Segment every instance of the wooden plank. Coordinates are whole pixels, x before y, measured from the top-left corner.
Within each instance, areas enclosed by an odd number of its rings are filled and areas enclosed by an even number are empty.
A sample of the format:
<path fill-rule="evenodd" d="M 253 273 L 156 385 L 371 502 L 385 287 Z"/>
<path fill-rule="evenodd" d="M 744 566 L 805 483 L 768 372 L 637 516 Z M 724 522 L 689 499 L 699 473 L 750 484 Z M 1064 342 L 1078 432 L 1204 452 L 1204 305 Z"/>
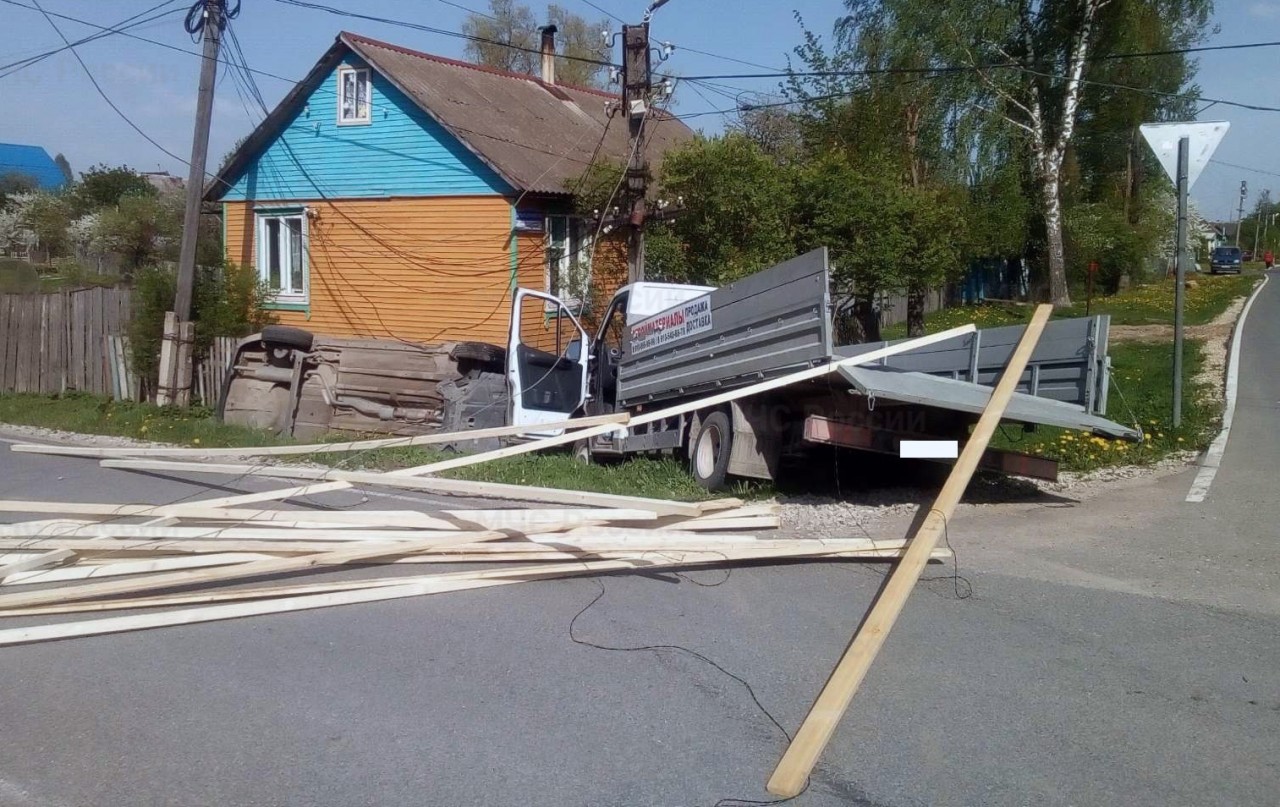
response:
<path fill-rule="evenodd" d="M 42 569 L 65 562 L 75 557 L 75 552 L 67 549 L 59 549 L 43 553 L 37 556 L 13 562 L 0 567 L 0 582 L 6 581 L 10 576 L 30 571 Z"/>
<path fill-rule="evenodd" d="M 16 384 L 11 368 L 11 357 L 16 346 L 11 342 L 13 338 L 11 333 L 14 329 L 13 315 L 13 303 L 14 295 L 4 294 L 0 296 L 0 392 L 14 392 Z"/>
<path fill-rule="evenodd" d="M 309 468 L 297 466 L 270 466 L 107 459 L 100 462 L 103 467 L 176 473 L 210 473 L 237 476 L 252 475 L 284 478 L 325 479 L 431 492 L 565 504 L 649 510 L 660 515 L 677 515 L 696 516 L 704 513 L 697 504 L 619 495 L 495 483 L 489 483 L 429 477 L 423 478 L 401 475 L 397 472 L 385 473 Z M 289 496 L 299 489 L 289 489 Z"/>
<path fill-rule="evenodd" d="M 0 512 L 99 516 L 112 518 L 180 516 L 184 519 L 293 526 L 299 521 L 325 523 L 331 526 L 390 527 L 448 530 L 482 527 L 486 529 L 513 527 L 517 528 L 540 523 L 572 523 L 576 520 L 601 521 L 654 521 L 658 517 L 652 511 L 640 509 L 566 509 L 562 508 L 469 510 L 463 509 L 435 510 L 427 512 L 408 510 L 381 511 L 371 510 L 317 510 L 313 511 L 237 509 L 184 505 L 179 509 L 172 505 L 119 504 L 91 502 L 65 502 L 22 500 L 0 500 Z"/>
<path fill-rule="evenodd" d="M 219 554 L 181 556 L 151 559 L 119 561 L 85 566 L 80 565 L 11 574 L 3 579 L 0 586 L 9 586 L 52 583 L 88 579 L 95 579 L 182 569 L 211 567 L 264 559 L 272 556 L 257 553 L 223 553 Z"/>
<path fill-rule="evenodd" d="M 231 567 L 208 570 L 187 570 L 151 576 L 146 579 L 109 581 L 35 592 L 21 592 L 0 595 L 0 610 L 45 604 L 95 598 L 188 585 L 221 582 L 308 569 L 316 566 L 355 562 L 393 555 L 407 555 L 475 541 L 496 540 L 507 537 L 505 533 L 496 531 L 478 535 L 462 533 L 443 537 L 432 537 L 421 541 L 385 543 L 344 548 L 328 552 L 248 562 Z"/>
<path fill-rule="evenodd" d="M 104 458 L 121 457 L 208 457 L 231 456 L 242 457 L 275 456 L 352 452 L 381 448 L 431 445 L 498 437 L 506 437 L 558 429 L 576 429 L 608 423 L 621 425 L 626 423 L 629 416 L 624 413 L 570 419 L 549 424 L 494 427 L 464 432 L 455 432 L 343 442 L 296 445 L 199 449 L 186 447 L 100 447 L 33 444 L 12 445 L 12 450 L 21 453 L 30 453 Z"/>
<path fill-rule="evenodd" d="M 981 459 L 1053 310 L 1049 304 L 1038 307 L 1002 374 L 1001 378 L 941 491 L 866 614 L 853 639 L 767 783 L 768 792 L 786 798 L 794 798 L 803 790 L 812 770 L 898 617 Z"/>
<path fill-rule="evenodd" d="M 532 568 L 525 566 L 492 570 L 440 574 L 399 580 L 393 585 L 377 585 L 371 588 L 296 596 L 284 596 L 264 601 L 181 609 L 153 614 L 141 614 L 79 622 L 24 627 L 0 630 L 0 646 L 225 620 L 259 615 L 295 612 L 349 604 L 382 601 L 523 582 L 595 574 L 612 571 L 667 569 L 724 562 L 722 557 L 686 561 L 661 559 L 589 561 Z M 368 582 L 370 586 L 382 581 L 347 581 L 334 586 Z M 748 558 L 752 560 L 765 560 L 781 554 Z"/>
<path fill-rule="evenodd" d="M 176 341 L 178 335 L 177 320 L 174 312 L 166 312 L 164 319 L 163 332 L 159 362 L 160 371 L 156 397 L 156 404 L 160 406 L 168 405 L 173 402 L 176 390 L 172 386 L 176 380 L 170 373 L 175 359 Z"/>
<path fill-rule="evenodd" d="M 438 574 L 429 576 L 400 577 L 294 584 L 244 589 L 206 591 L 123 600 L 76 602 L 43 606 L 0 612 L 0 617 L 23 617 L 177 606 L 218 602 L 249 600 L 355 590 L 373 589 L 399 585 L 429 577 L 445 577 Z M 549 553 L 548 557 L 538 557 L 539 562 L 578 561 L 577 568 L 582 568 L 583 562 L 615 561 L 639 563 L 665 562 L 687 566 L 776 559 L 788 560 L 791 556 L 763 554 L 726 557 L 723 553 L 665 553 L 661 555 L 615 552 L 607 553 Z M 823 560 L 857 560 L 880 561 L 893 559 L 902 553 L 900 549 L 841 553 L 821 556 Z M 467 557 L 462 561 L 449 557 L 424 556 L 402 560 L 417 562 L 450 563 L 492 561 L 511 562 L 524 558 L 492 555 Z M 950 552 L 944 549 L 936 552 L 935 561 L 950 558 Z M 519 568 L 528 572 L 538 572 L 540 567 L 527 565 Z"/>

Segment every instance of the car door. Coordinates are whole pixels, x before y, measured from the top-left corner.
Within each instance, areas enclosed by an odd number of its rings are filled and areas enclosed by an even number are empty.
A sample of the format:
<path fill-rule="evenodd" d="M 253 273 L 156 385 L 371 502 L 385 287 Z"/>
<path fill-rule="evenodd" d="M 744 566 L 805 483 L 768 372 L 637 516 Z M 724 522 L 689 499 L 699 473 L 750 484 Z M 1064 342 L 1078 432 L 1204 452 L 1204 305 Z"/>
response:
<path fill-rule="evenodd" d="M 586 402 L 588 377 L 588 334 L 566 305 L 555 297 L 519 287 L 514 298 L 507 354 L 507 373 L 511 402 L 511 424 L 516 425 L 534 425 L 565 420 L 575 414 Z M 559 434 L 561 430 L 552 429 L 538 434 Z"/>

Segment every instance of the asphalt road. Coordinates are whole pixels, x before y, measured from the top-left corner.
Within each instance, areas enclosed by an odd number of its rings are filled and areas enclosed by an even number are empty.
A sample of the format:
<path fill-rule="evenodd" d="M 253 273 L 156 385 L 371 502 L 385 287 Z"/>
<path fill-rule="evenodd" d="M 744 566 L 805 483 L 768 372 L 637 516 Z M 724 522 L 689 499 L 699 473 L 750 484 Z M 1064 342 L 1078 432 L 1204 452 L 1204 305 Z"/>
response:
<path fill-rule="evenodd" d="M 726 796 L 768 801 L 763 785 L 786 740 L 741 682 L 681 650 L 599 650 L 571 640 L 569 622 L 604 589 L 604 596 L 575 622 L 577 639 L 613 646 L 679 645 L 704 655 L 748 683 L 764 709 L 790 732 L 798 725 L 874 592 L 881 568 L 848 564 L 790 564 L 698 573 L 555 581 L 239 621 L 0 649 L 0 805 L 548 805 L 713 805 Z M 1280 283 L 1271 282 L 1255 305 L 1245 333 L 1240 405 L 1221 471 L 1204 504 L 1184 503 L 1193 472 L 1123 484 L 1085 504 L 1057 499 L 1013 507 L 966 508 L 954 518 L 948 534 L 974 595 L 959 600 L 948 569 L 934 567 L 915 593 L 798 805 L 1269 805 L 1280 796 L 1280 552 L 1277 548 L 1280 386 Z M 222 495 L 185 482 L 99 469 L 89 461 L 0 453 L 0 496 L 164 502 L 186 495 Z M 334 495 L 334 505 L 358 501 L 350 492 Z"/>

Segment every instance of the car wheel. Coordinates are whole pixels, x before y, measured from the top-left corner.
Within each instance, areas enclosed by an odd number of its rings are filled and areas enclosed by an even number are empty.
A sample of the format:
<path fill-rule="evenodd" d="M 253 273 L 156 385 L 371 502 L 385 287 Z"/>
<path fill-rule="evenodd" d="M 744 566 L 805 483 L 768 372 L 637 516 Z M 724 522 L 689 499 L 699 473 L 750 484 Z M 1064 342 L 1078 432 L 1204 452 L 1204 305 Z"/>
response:
<path fill-rule="evenodd" d="M 261 332 L 261 341 L 273 348 L 280 347 L 296 349 L 306 352 L 311 350 L 314 340 L 313 334 L 304 329 L 295 327 L 278 325 L 266 325 Z"/>
<path fill-rule="evenodd" d="M 689 449 L 689 460 L 691 473 L 700 486 L 712 491 L 723 490 L 726 486 L 728 464 L 732 446 L 732 431 L 730 419 L 727 414 L 721 411 L 709 413 L 702 421 L 701 426 Z"/>

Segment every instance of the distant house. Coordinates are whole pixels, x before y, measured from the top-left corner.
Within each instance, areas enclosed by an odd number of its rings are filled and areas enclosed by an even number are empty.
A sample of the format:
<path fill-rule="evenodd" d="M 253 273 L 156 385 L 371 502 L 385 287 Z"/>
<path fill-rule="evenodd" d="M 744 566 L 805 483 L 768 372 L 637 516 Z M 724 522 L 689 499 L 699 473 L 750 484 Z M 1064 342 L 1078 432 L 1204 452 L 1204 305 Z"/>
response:
<path fill-rule="evenodd" d="M 141 172 L 140 175 L 160 194 L 180 193 L 185 190 L 185 180 L 180 177 L 171 175 L 166 171 L 158 171 L 154 172 Z"/>
<path fill-rule="evenodd" d="M 66 184 L 66 178 L 61 170 L 45 149 L 39 146 L 18 144 L 0 143 L 0 177 L 11 175 L 21 175 L 33 179 L 41 190 L 56 190 Z"/>
<path fill-rule="evenodd" d="M 626 278 L 626 247 L 620 231 L 604 235 L 593 250 L 596 227 L 574 214 L 573 187 L 593 160 L 624 163 L 630 153 L 626 118 L 606 111 L 616 94 L 555 84 L 553 73 L 539 77 L 508 73 L 342 32 L 311 71 L 230 157 L 204 198 L 221 204 L 228 259 L 252 267 L 275 291 L 271 304 L 283 322 L 322 333 L 420 340 L 469 340 L 505 343 L 513 288 L 518 285 L 566 295 L 581 287 L 580 273 L 589 272 L 592 297 L 605 300 Z M 651 119 L 646 150 L 655 166 L 668 148 L 694 136 L 682 122 L 664 113 Z"/>

